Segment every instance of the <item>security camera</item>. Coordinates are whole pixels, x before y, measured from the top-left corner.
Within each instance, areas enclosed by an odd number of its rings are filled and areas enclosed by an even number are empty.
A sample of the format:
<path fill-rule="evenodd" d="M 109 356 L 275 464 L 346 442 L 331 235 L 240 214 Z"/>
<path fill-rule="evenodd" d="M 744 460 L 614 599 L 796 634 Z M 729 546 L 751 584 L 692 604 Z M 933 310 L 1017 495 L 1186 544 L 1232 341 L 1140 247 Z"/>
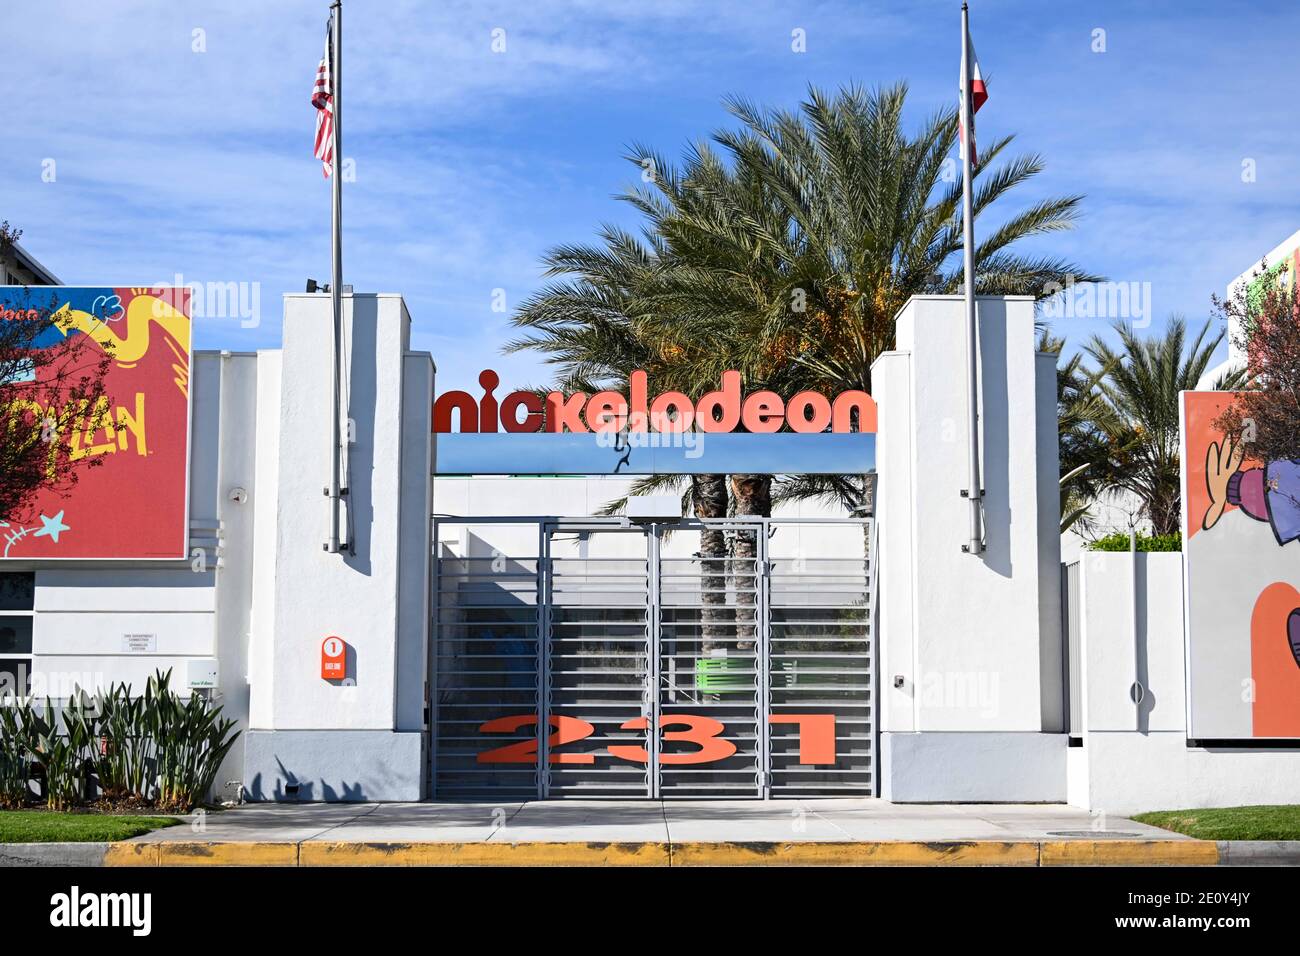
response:
<path fill-rule="evenodd" d="M 236 487 L 231 489 L 228 495 L 229 500 L 236 503 L 241 504 L 245 503 L 248 498 L 248 493 L 243 487 Z"/>

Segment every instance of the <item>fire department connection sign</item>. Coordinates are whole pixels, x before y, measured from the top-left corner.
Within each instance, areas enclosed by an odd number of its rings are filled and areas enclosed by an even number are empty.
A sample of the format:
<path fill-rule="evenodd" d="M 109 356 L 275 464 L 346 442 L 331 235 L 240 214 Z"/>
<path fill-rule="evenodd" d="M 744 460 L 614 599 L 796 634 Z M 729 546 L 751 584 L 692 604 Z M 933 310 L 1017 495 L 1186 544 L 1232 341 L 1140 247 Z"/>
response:
<path fill-rule="evenodd" d="M 184 558 L 187 544 L 187 473 L 190 425 L 191 331 L 189 290 L 165 288 L 53 287 L 0 287 L 0 321 L 42 321 L 46 327 L 35 343 L 39 347 L 55 344 L 64 336 L 86 336 L 112 359 L 101 402 L 113 426 L 94 430 L 84 423 L 101 417 L 89 412 L 57 440 L 68 443 L 73 462 L 97 456 L 103 464 L 77 471 L 78 481 L 64 492 L 43 491 L 18 515 L 0 515 L 0 559 L 137 559 Z"/>

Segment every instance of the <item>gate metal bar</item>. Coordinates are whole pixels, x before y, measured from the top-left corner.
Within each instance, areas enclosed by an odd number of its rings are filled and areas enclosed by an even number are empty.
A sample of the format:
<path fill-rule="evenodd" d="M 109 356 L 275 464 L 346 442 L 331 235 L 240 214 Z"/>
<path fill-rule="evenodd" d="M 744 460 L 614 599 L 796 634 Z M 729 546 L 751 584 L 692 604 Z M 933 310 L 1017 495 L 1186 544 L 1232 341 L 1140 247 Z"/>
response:
<path fill-rule="evenodd" d="M 566 735 L 565 743 L 587 742 L 582 753 L 570 748 L 543 763 L 546 796 L 650 796 L 649 758 L 639 770 L 635 763 L 615 754 L 614 748 L 638 747 L 650 733 L 635 727 L 637 719 L 650 725 L 646 693 L 651 680 L 650 631 L 652 540 L 639 525 L 557 520 L 546 523 L 547 549 L 545 558 L 550 582 L 545 599 L 551 619 L 542 637 L 550 650 L 546 675 L 548 712 L 556 717 L 552 732 L 586 734 L 577 742 Z M 558 554 L 554 542 L 568 533 L 576 536 L 577 556 Z M 621 553 L 618 545 L 635 540 L 632 554 Z M 604 551 L 613 542 L 613 554 Z"/>
<path fill-rule="evenodd" d="M 759 736 L 759 770 L 756 785 L 759 796 L 766 800 L 772 798 L 772 728 L 770 717 L 772 710 L 771 679 L 771 647 L 770 643 L 771 627 L 771 580 L 772 564 L 769 554 L 771 537 L 769 524 L 764 522 L 759 537 L 758 567 L 756 572 L 762 585 L 758 588 L 757 629 L 757 648 L 762 648 L 757 668 L 758 674 L 758 687 L 755 718 L 761 730 Z"/>
<path fill-rule="evenodd" d="M 551 713 L 550 680 L 551 657 L 549 636 L 552 626 L 551 578 L 550 533 L 547 524 L 539 524 L 537 593 L 538 616 L 537 633 L 538 637 L 537 702 L 538 723 L 537 727 L 538 755 L 536 766 L 536 792 L 539 799 L 546 799 L 549 795 L 550 735 Z"/>
<path fill-rule="evenodd" d="M 483 735 L 482 726 L 488 719 L 536 712 L 542 662 L 538 624 L 543 608 L 538 600 L 541 569 L 537 555 L 476 554 L 465 538 L 457 555 L 444 558 L 438 520 L 433 527 L 436 568 L 432 598 L 432 649 L 430 664 L 432 739 L 429 750 L 432 767 L 429 792 L 440 800 L 492 794 L 497 797 L 531 797 L 537 794 L 535 765 L 525 769 L 516 764 L 481 765 L 477 758 L 484 748 L 528 742 L 535 734 L 525 725 L 510 733 Z M 489 522 L 475 520 L 445 522 L 467 527 Z M 518 519 L 500 524 L 521 524 Z"/>
<path fill-rule="evenodd" d="M 661 710 L 672 705 L 656 726 L 665 758 L 656 764 L 659 795 L 697 798 L 761 797 L 766 764 L 767 717 L 762 689 L 767 656 L 763 620 L 766 525 L 758 519 L 727 519 L 705 522 L 687 529 L 688 533 L 709 530 L 730 536 L 734 544 L 727 554 L 706 556 L 702 547 L 693 557 L 660 557 L 658 571 L 661 593 L 657 615 L 664 645 L 658 658 L 657 685 Z M 709 734 L 707 721 L 718 721 L 733 752 L 702 763 L 680 763 L 695 746 L 704 746 Z M 705 725 L 686 747 L 667 748 L 664 736 L 683 726 L 672 718 L 682 714 Z M 754 557 L 740 558 L 733 547 L 742 534 L 752 536 Z M 684 523 L 656 527 L 656 535 L 661 541 L 666 530 L 682 532 Z"/>
<path fill-rule="evenodd" d="M 648 757 L 646 771 L 648 795 L 653 799 L 661 797 L 661 777 L 659 772 L 661 748 L 660 728 L 662 721 L 662 710 L 658 676 L 662 642 L 662 623 L 660 614 L 662 583 L 660 578 L 662 534 L 659 524 L 652 524 L 647 543 L 649 556 L 648 581 L 650 589 L 647 610 L 647 679 L 644 686 L 645 702 L 643 709 L 647 714 L 649 726 L 646 736 Z"/>

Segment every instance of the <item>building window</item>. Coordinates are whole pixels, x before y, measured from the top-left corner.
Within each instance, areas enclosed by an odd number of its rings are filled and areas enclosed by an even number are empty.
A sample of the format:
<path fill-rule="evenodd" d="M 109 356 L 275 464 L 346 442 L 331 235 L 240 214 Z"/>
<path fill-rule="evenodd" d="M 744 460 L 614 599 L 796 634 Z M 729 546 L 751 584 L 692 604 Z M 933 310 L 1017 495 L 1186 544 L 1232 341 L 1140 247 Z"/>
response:
<path fill-rule="evenodd" d="M 32 662 L 34 611 L 34 573 L 0 573 L 0 698 L 27 695 L 30 689 Z"/>

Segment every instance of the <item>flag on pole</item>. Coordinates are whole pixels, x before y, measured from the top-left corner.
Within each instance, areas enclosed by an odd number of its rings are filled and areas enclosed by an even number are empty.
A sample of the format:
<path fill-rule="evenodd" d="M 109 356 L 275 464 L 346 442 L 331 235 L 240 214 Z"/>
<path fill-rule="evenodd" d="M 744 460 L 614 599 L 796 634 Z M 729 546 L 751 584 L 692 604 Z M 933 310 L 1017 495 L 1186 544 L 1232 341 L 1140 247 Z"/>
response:
<path fill-rule="evenodd" d="M 968 410 L 968 483 L 962 494 L 969 504 L 969 525 L 967 541 L 962 546 L 963 551 L 972 555 L 984 552 L 983 509 L 984 484 L 980 464 L 979 388 L 980 372 L 978 307 L 975 292 L 975 259 L 973 174 L 976 164 L 974 114 L 987 99 L 987 91 L 970 41 L 968 4 L 963 2 L 961 10 L 961 63 L 959 83 L 959 127 L 962 151 L 962 214 L 963 292 L 966 315 L 966 337 Z"/>
<path fill-rule="evenodd" d="M 971 111 L 970 124 L 971 128 L 970 139 L 971 146 L 970 159 L 972 168 L 978 167 L 978 162 L 975 138 L 975 127 L 974 116 L 988 98 L 988 94 L 972 44 L 968 38 L 967 47 L 970 77 L 970 89 Z M 961 139 L 963 150 L 965 143 L 965 130 L 961 129 Z"/>
<path fill-rule="evenodd" d="M 324 55 L 319 64 L 312 93 L 311 104 L 317 110 L 315 135 L 314 156 L 322 162 L 324 175 L 327 179 L 331 173 L 333 162 L 333 133 L 334 115 L 333 104 L 334 94 L 332 70 L 332 30 L 327 27 L 327 31 Z"/>

